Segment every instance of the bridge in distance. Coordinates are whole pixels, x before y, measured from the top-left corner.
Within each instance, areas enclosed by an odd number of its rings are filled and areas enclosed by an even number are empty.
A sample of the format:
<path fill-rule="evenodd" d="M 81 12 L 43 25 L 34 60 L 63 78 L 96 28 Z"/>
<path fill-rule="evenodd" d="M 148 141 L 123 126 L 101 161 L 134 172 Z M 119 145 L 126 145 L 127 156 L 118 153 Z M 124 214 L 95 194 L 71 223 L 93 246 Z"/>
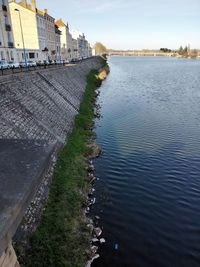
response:
<path fill-rule="evenodd" d="M 160 56 L 171 57 L 176 55 L 177 54 L 173 52 L 169 52 L 165 53 L 167 52 L 157 51 L 131 51 L 115 50 L 111 50 L 106 53 L 110 56 L 116 55 L 123 56 Z"/>

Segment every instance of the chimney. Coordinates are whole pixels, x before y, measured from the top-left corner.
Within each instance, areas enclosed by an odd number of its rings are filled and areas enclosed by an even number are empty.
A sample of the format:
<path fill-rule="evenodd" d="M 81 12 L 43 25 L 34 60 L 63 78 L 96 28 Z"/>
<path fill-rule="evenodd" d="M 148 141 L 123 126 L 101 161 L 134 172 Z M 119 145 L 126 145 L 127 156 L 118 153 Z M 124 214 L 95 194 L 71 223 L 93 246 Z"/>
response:
<path fill-rule="evenodd" d="M 31 8 L 34 12 L 36 9 L 36 0 L 30 0 L 31 6 Z"/>

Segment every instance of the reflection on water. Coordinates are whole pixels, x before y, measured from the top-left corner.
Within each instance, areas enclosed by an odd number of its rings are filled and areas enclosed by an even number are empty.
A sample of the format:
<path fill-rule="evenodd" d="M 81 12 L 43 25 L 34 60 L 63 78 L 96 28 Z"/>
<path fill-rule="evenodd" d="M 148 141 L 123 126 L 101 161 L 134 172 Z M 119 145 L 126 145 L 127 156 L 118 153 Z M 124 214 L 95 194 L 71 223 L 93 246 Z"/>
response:
<path fill-rule="evenodd" d="M 193 267 L 200 266 L 200 133 L 200 61 L 168 58 L 112 57 L 109 61 L 111 72 L 101 88 L 101 94 L 98 100 L 102 107 L 101 112 L 103 116 L 100 120 L 96 122 L 97 141 L 103 149 L 103 155 L 95 161 L 96 174 L 101 179 L 95 183 L 97 202 L 92 213 L 100 215 L 107 243 L 100 248 L 101 258 L 94 263 L 93 267 Z"/>

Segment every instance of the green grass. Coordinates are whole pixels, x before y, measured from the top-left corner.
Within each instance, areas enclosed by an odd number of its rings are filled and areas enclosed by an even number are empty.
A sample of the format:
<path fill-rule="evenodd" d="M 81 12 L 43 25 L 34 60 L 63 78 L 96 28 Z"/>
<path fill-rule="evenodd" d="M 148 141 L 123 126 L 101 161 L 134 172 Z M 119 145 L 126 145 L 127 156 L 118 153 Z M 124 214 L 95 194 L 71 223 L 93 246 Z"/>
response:
<path fill-rule="evenodd" d="M 31 239 L 30 246 L 26 251 L 22 259 L 21 266 L 32 267 L 83 267 L 86 260 L 84 253 L 89 244 L 89 233 L 82 215 L 81 206 L 85 199 L 83 192 L 86 192 L 88 185 L 86 178 L 87 174 L 86 169 L 86 162 L 85 157 L 88 153 L 87 143 L 92 136 L 91 127 L 94 114 L 93 110 L 95 98 L 95 89 L 99 84 L 99 80 L 97 76 L 98 71 L 92 69 L 87 78 L 87 84 L 84 96 L 80 108 L 80 113 L 76 116 L 74 128 L 65 146 L 59 154 L 51 186 L 49 198 L 45 207 L 41 223 Z M 21 254 L 19 247 L 18 249 L 19 254 Z"/>

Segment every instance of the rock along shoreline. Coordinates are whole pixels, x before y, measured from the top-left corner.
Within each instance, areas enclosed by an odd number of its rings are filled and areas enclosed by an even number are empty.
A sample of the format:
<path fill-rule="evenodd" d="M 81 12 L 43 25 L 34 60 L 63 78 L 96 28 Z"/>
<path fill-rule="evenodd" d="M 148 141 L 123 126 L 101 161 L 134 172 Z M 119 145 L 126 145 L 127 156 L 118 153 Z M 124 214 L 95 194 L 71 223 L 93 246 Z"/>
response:
<path fill-rule="evenodd" d="M 100 246 L 106 242 L 105 238 L 102 237 L 103 229 L 99 224 L 100 217 L 95 215 L 92 219 L 90 216 L 90 210 L 92 205 L 95 205 L 96 199 L 94 196 L 95 189 L 94 188 L 94 184 L 97 179 L 94 174 L 95 168 L 93 164 L 93 159 L 97 158 L 101 155 L 102 151 L 102 150 L 96 143 L 96 136 L 94 132 L 93 131 L 93 136 L 87 144 L 87 146 L 91 152 L 89 156 L 87 158 L 88 165 L 87 166 L 87 175 L 88 181 L 90 185 L 89 187 L 89 191 L 87 196 L 87 200 L 84 207 L 84 215 L 86 216 L 87 226 L 90 232 L 90 248 L 86 250 L 87 260 L 85 267 L 91 267 L 93 261 L 99 258 L 98 250 L 99 246 Z M 99 72 L 98 78 L 99 78 L 101 82 L 106 79 L 107 76 L 109 72 L 109 68 L 107 64 L 106 66 L 102 68 Z M 96 104 L 96 99 L 100 93 L 97 87 L 96 92 L 96 94 L 94 108 L 94 118 L 99 118 L 101 117 L 100 112 L 100 106 Z"/>

